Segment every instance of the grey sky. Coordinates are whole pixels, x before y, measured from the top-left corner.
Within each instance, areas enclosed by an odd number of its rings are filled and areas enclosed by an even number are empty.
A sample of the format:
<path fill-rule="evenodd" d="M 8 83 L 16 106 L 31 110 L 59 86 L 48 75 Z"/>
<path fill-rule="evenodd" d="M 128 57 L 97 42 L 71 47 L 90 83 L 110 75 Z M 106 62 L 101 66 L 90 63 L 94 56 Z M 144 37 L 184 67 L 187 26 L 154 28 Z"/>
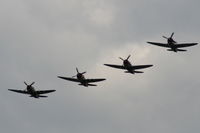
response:
<path fill-rule="evenodd" d="M 15 132 L 20 133 L 33 133 L 37 132 L 50 133 L 64 133 L 68 132 L 73 133 L 134 133 L 179 133 L 198 132 L 200 121 L 200 101 L 199 94 L 200 64 L 198 60 L 200 56 L 200 50 L 199 45 L 189 48 L 187 52 L 181 53 L 168 52 L 163 48 L 148 45 L 145 41 L 156 41 L 165 42 L 161 35 L 170 36 L 171 32 L 175 32 L 174 39 L 179 42 L 200 42 L 200 35 L 199 0 L 170 0 L 166 1 L 162 0 L 153 0 L 149 1 L 141 0 L 60 0 L 53 1 L 45 0 L 20 0 L 16 1 L 6 0 L 1 0 L 0 5 L 0 56 L 1 64 L 0 68 L 1 75 L 0 104 L 1 108 L 0 115 L 0 132 L 7 133 Z M 118 57 L 126 58 L 130 53 L 132 55 L 130 61 L 134 64 L 153 64 L 153 67 L 144 70 L 144 74 L 132 75 L 126 74 L 121 71 L 103 66 L 104 63 L 122 64 Z M 107 78 L 105 82 L 98 83 L 98 87 L 93 87 L 85 88 L 74 83 L 62 80 L 57 78 L 58 75 L 67 76 L 72 76 L 76 74 L 75 67 L 82 71 L 87 71 L 85 76 L 90 78 L 97 77 Z M 56 89 L 57 91 L 49 95 L 48 99 L 35 99 L 22 95 L 10 92 L 6 89 L 25 89 L 24 81 L 30 82 L 35 81 L 35 89 Z"/>

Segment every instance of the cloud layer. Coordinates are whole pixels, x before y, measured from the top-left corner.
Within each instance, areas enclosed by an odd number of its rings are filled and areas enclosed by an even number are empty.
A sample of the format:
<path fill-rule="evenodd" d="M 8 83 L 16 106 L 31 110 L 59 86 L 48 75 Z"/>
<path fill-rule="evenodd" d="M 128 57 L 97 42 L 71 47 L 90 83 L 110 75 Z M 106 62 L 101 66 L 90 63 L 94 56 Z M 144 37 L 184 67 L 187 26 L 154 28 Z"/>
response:
<path fill-rule="evenodd" d="M 164 48 L 157 47 L 146 44 L 146 41 L 155 41 L 166 42 L 161 37 L 163 35 L 168 36 L 175 31 L 175 40 L 179 42 L 199 42 L 199 26 L 200 20 L 198 16 L 200 10 L 198 6 L 200 3 L 198 0 L 184 1 L 180 0 L 169 1 L 155 0 L 151 1 L 137 0 L 127 0 L 123 1 L 115 0 L 59 0 L 55 1 L 39 0 L 0 1 L 0 5 L 0 44 L 1 75 L 0 104 L 1 108 L 0 121 L 0 130 L 5 133 L 9 132 L 32 133 L 36 132 L 53 133 L 58 132 L 63 133 L 67 132 L 76 133 L 108 133 L 112 132 L 119 133 L 123 132 L 128 133 L 136 132 L 143 133 L 179 133 L 198 132 L 200 120 L 199 113 L 200 109 L 199 86 L 199 72 L 200 64 L 198 61 L 200 47 L 198 45 L 190 48 L 184 53 L 174 53 L 166 51 Z M 154 64 L 152 68 L 145 69 L 143 74 L 134 75 L 126 74 L 122 71 L 103 66 L 104 63 L 122 64 L 118 57 L 126 58 L 131 53 L 130 61 L 134 64 Z M 91 78 L 98 77 L 107 78 L 105 82 L 98 83 L 98 87 L 93 87 L 85 88 L 74 83 L 62 80 L 57 78 L 58 75 L 67 76 L 72 76 L 76 74 L 75 67 L 82 71 L 87 71 L 85 76 Z M 23 95 L 8 92 L 7 89 L 25 89 L 23 81 L 30 83 L 35 80 L 35 89 L 56 89 L 57 91 L 49 95 L 48 99 L 33 99 Z"/>

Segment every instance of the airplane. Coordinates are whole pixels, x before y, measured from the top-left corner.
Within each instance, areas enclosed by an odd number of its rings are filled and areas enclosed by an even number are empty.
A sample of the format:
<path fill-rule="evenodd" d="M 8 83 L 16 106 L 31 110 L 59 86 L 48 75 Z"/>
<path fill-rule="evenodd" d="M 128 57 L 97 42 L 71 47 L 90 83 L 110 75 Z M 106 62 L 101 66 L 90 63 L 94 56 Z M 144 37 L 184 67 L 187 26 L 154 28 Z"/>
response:
<path fill-rule="evenodd" d="M 132 74 L 139 73 L 144 73 L 141 71 L 136 70 L 138 69 L 142 69 L 147 68 L 152 66 L 154 65 L 133 65 L 129 62 L 128 58 L 129 59 L 131 55 L 130 55 L 126 58 L 128 59 L 124 59 L 120 57 L 118 58 L 121 59 L 123 61 L 123 65 L 119 65 L 105 64 L 103 65 L 107 66 L 119 69 L 123 69 L 128 70 L 124 72 L 126 73 L 130 73 Z"/>
<path fill-rule="evenodd" d="M 11 91 L 24 94 L 28 94 L 31 96 L 29 97 L 39 98 L 41 97 L 44 98 L 49 96 L 40 95 L 43 94 L 50 93 L 55 91 L 57 90 L 40 90 L 36 91 L 32 85 L 36 82 L 34 82 L 29 85 L 25 82 L 24 83 L 27 87 L 26 86 L 26 90 L 21 90 L 9 89 L 7 90 Z"/>
<path fill-rule="evenodd" d="M 95 84 L 90 84 L 94 82 L 99 82 L 107 79 L 102 78 L 100 79 L 86 79 L 84 76 L 84 74 L 87 72 L 84 72 L 80 73 L 77 67 L 76 69 L 77 73 L 74 77 L 73 75 L 71 79 L 71 77 L 65 77 L 59 76 L 57 77 L 65 80 L 74 81 L 72 82 L 77 82 L 81 83 L 77 85 L 79 85 L 86 86 L 84 87 L 93 86 L 98 86 Z M 76 77 L 78 78 L 73 78 Z"/>
<path fill-rule="evenodd" d="M 184 49 L 178 49 L 180 48 L 193 46 L 199 44 L 197 43 L 177 43 L 176 40 L 175 42 L 173 38 L 174 32 L 173 32 L 170 37 L 167 37 L 163 36 L 163 38 L 167 39 L 167 43 L 163 43 L 153 42 L 146 42 L 150 44 L 159 46 L 164 47 L 171 48 L 166 50 L 170 51 L 175 51 L 173 52 L 182 51 L 188 51 Z"/>

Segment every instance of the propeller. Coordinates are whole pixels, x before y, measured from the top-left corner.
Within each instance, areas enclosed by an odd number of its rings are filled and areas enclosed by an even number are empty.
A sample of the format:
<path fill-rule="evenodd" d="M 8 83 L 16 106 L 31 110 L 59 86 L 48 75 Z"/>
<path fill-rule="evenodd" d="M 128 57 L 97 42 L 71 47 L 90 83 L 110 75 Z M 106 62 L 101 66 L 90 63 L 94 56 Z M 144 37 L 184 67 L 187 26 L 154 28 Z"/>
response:
<path fill-rule="evenodd" d="M 36 83 L 34 82 L 32 82 L 30 86 L 31 86 Z"/>
<path fill-rule="evenodd" d="M 76 68 L 77 73 L 79 73 L 78 68 Z"/>
<path fill-rule="evenodd" d="M 120 57 L 118 58 L 121 59 L 123 61 L 128 60 L 129 59 L 131 55 L 130 55 L 126 58 L 128 59 L 124 59 Z"/>
<path fill-rule="evenodd" d="M 129 55 L 126 60 L 128 60 L 129 59 L 131 55 Z"/>
<path fill-rule="evenodd" d="M 174 33 L 174 31 L 171 35 L 171 39 L 173 37 Z"/>
<path fill-rule="evenodd" d="M 124 59 L 120 57 L 118 58 L 121 59 L 123 62 L 124 60 Z"/>
<path fill-rule="evenodd" d="M 27 87 L 29 85 L 24 81 L 24 83 Z"/>
<path fill-rule="evenodd" d="M 82 74 L 82 75 L 86 73 L 86 71 L 81 73 L 79 72 L 78 68 L 76 68 L 77 74 L 77 75 L 72 76 L 73 78 L 77 76 L 78 74 Z"/>
<path fill-rule="evenodd" d="M 168 39 L 170 38 L 163 36 L 162 35 L 163 38 Z"/>
<path fill-rule="evenodd" d="M 33 82 L 29 85 L 24 81 L 24 83 L 26 86 L 31 86 L 36 83 L 34 82 Z"/>
<path fill-rule="evenodd" d="M 171 37 L 171 40 L 174 34 L 174 32 L 173 32 L 170 37 L 162 36 L 162 37 L 166 39 L 170 39 Z"/>

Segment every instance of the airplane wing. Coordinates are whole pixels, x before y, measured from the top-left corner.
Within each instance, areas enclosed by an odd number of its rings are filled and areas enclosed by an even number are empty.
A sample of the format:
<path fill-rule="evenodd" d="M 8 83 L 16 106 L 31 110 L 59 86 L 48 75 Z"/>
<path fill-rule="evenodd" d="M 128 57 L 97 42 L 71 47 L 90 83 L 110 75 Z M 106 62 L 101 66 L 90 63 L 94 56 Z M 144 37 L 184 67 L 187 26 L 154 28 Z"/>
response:
<path fill-rule="evenodd" d="M 43 94 L 50 93 L 55 91 L 57 90 L 37 90 L 39 91 L 35 91 L 39 94 Z"/>
<path fill-rule="evenodd" d="M 100 79 L 86 79 L 86 82 L 90 83 L 95 82 L 99 82 L 107 79 L 102 79 L 104 78 Z"/>
<path fill-rule="evenodd" d="M 68 77 L 63 77 L 59 76 L 57 77 L 62 79 L 71 81 L 76 82 L 81 82 L 77 79 Z"/>
<path fill-rule="evenodd" d="M 165 47 L 169 48 L 170 46 L 168 44 L 164 43 L 151 42 L 147 42 L 147 43 L 158 46 Z"/>
<path fill-rule="evenodd" d="M 188 47 L 193 46 L 199 44 L 197 43 L 183 43 L 179 44 L 175 44 L 175 45 L 177 48 Z"/>
<path fill-rule="evenodd" d="M 134 65 L 136 66 L 132 66 L 132 68 L 133 70 L 138 69 L 142 69 L 154 66 L 152 65 Z"/>
<path fill-rule="evenodd" d="M 125 69 L 125 67 L 121 65 L 115 65 L 109 64 L 105 64 L 103 65 L 107 66 L 119 69 Z"/>
<path fill-rule="evenodd" d="M 19 90 L 9 89 L 7 90 L 11 91 L 24 94 L 30 94 L 28 92 L 24 90 Z"/>

